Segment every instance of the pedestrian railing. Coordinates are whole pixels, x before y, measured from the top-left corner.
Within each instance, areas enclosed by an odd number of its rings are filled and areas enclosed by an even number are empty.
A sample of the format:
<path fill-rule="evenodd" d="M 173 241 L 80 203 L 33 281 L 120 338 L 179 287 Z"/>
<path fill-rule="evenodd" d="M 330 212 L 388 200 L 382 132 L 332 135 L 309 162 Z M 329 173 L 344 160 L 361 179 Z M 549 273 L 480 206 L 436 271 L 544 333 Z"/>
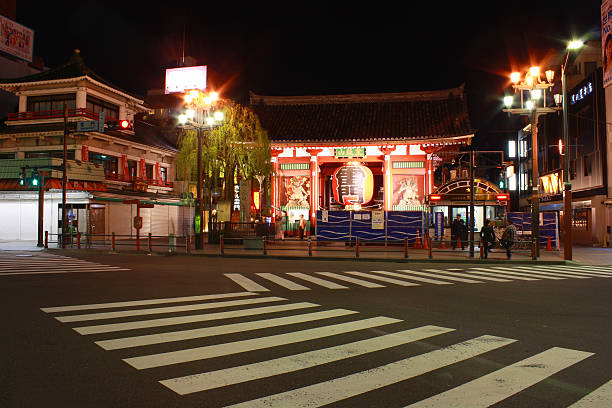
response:
<path fill-rule="evenodd" d="M 185 236 L 169 235 L 154 235 L 150 234 L 137 237 L 133 235 L 109 234 L 90 234 L 78 232 L 74 233 L 60 234 L 52 234 L 45 230 L 44 248 L 54 247 L 61 248 L 84 249 L 107 249 L 114 252 L 121 250 L 133 250 L 153 253 L 155 249 L 172 253 L 180 250 L 190 254 L 193 240 L 189 235 Z"/>

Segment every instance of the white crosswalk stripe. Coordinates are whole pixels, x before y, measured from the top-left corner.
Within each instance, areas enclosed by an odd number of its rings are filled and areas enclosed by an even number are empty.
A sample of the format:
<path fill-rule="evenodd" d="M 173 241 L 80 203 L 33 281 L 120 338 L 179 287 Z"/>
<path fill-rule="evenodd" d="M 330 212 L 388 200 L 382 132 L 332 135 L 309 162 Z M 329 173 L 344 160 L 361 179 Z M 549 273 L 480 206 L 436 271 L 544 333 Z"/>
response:
<path fill-rule="evenodd" d="M 470 268 L 469 271 L 472 274 L 491 276 L 510 279 L 523 280 L 530 281 L 539 280 L 539 278 L 533 278 L 515 275 L 503 274 L 505 273 L 492 272 L 492 269 L 482 268 Z"/>
<path fill-rule="evenodd" d="M 248 278 L 240 274 L 236 273 L 227 273 L 223 274 L 246 290 L 255 292 L 268 291 L 270 290 Z"/>
<path fill-rule="evenodd" d="M 290 290 L 310 290 L 310 288 L 304 286 L 283 278 L 270 273 L 257 273 L 257 275 L 268 280 L 277 284 Z"/>
<path fill-rule="evenodd" d="M 567 408 L 607 408 L 612 407 L 612 380 L 611 380 L 601 386 L 578 401 Z"/>
<path fill-rule="evenodd" d="M 129 268 L 108 265 L 79 259 L 45 253 L 26 257 L 16 255 L 0 256 L 0 276 L 40 275 L 51 274 L 85 273 L 98 272 L 110 272 L 129 271 Z"/>
<path fill-rule="evenodd" d="M 356 276 L 358 276 L 374 280 L 378 280 L 384 282 L 390 283 L 402 286 L 418 286 L 420 285 L 411 282 L 380 276 L 370 273 L 366 273 L 355 271 L 344 271 L 344 273 L 350 274 Z"/>
<path fill-rule="evenodd" d="M 574 274 L 571 272 L 562 271 L 560 272 L 555 269 L 538 268 L 537 273 L 546 275 L 551 276 L 555 276 L 567 278 L 585 279 L 589 279 L 591 277 L 577 274 Z M 516 269 L 523 271 L 531 271 L 532 269 L 528 267 L 517 266 Z"/>
<path fill-rule="evenodd" d="M 431 273 L 424 272 L 418 271 L 411 271 L 412 274 L 415 274 L 433 278 L 443 279 L 453 281 L 465 283 L 477 284 L 483 282 L 470 279 L 461 278 L 449 276 L 443 276 L 438 273 L 439 271 L 434 269 L 428 270 L 430 269 L 424 271 L 431 271 Z"/>
<path fill-rule="evenodd" d="M 422 277 L 414 275 L 412 270 L 403 269 L 396 271 L 400 273 L 386 271 L 382 271 L 378 270 L 373 272 L 390 276 L 402 277 L 402 278 L 410 280 L 415 281 L 437 285 L 452 285 L 453 283 L 451 282 L 436 280 Z"/>
<path fill-rule="evenodd" d="M 411 405 L 412 408 L 461 407 L 488 407 L 505 399 L 543 380 L 556 373 L 593 355 L 592 353 L 556 347 L 503 368 L 494 372 L 435 396 Z"/>
<path fill-rule="evenodd" d="M 443 368 L 447 370 L 461 369 L 453 366 L 495 350 L 503 350 L 518 340 L 488 334 L 444 346 L 433 346 L 427 341 L 428 351 L 379 365 L 374 358 L 360 371 L 334 377 L 329 371 L 328 364 L 352 366 L 353 358 L 383 351 L 455 332 L 453 328 L 430 325 L 409 328 L 399 327 L 408 323 L 396 318 L 380 316 L 368 317 L 347 309 L 325 309 L 316 304 L 304 302 L 276 304 L 253 308 L 249 302 L 234 305 L 235 309 L 197 315 L 187 315 L 145 320 L 133 320 L 151 314 L 188 313 L 191 309 L 175 309 L 184 306 L 155 307 L 161 304 L 200 302 L 192 306 L 208 305 L 202 309 L 226 308 L 231 301 L 245 302 L 260 299 L 262 303 L 286 301 L 282 298 L 264 297 L 247 292 L 118 301 L 77 305 L 42 307 L 41 311 L 58 318 L 69 312 L 91 311 L 85 320 L 105 320 L 108 313 L 120 313 L 116 318 L 125 320 L 118 323 L 73 328 L 83 336 L 137 329 L 142 330 L 135 336 L 93 339 L 94 343 L 111 353 L 121 350 L 133 352 L 122 360 L 138 370 L 156 369 L 150 373 L 163 386 L 179 395 L 198 393 L 258 381 L 258 390 L 262 381 L 277 381 L 282 376 L 305 370 L 319 370 L 324 376 L 316 383 L 266 395 L 264 390 L 250 399 L 237 403 L 231 407 L 319 407 L 354 397 L 364 396 L 385 387 Z M 410 395 L 399 396 L 412 407 L 486 407 L 513 396 L 563 370 L 568 369 L 595 354 L 590 352 L 554 347 L 534 355 L 521 355 L 522 360 L 502 367 L 497 370 L 419 401 L 410 401 Z M 612 398 L 612 381 L 608 381 L 575 403 L 572 408 L 594 407 L 599 408 L 608 407 Z M 256 352 L 264 349 L 269 350 L 270 357 L 238 365 L 229 356 Z M 225 357 L 227 363 L 206 371 L 186 363 Z M 296 354 L 276 353 L 276 349 L 301 342 L 306 347 Z M 197 324 L 203 322 L 215 322 L 201 327 L 185 329 L 167 329 L 182 324 Z M 183 340 L 196 341 L 210 339 L 204 346 L 184 348 Z M 149 354 L 153 345 L 166 345 L 165 352 Z M 224 335 L 243 333 L 241 340 L 224 340 Z M 331 343 L 320 349 L 311 340 L 324 339 Z M 274 327 L 275 335 L 261 332 Z M 161 332 L 148 331 L 159 327 L 167 327 Z M 112 312 L 98 312 L 109 309 L 116 309 Z M 303 310 L 318 308 L 310 313 Z M 141 313 L 146 310 L 156 311 L 152 313 Z M 171 368 L 171 375 L 163 373 Z"/>
<path fill-rule="evenodd" d="M 532 277 L 540 279 L 557 280 L 563 280 L 566 278 L 557 276 L 553 276 L 549 274 L 540 274 L 539 271 L 531 272 L 524 271 L 522 272 L 516 272 L 516 268 L 502 267 L 496 267 L 491 269 L 501 271 L 504 273 L 512 275 L 525 276 Z"/>
<path fill-rule="evenodd" d="M 612 278 L 612 274 L 603 273 L 596 271 L 591 271 L 584 269 L 578 270 L 563 268 L 555 268 L 549 267 L 547 268 L 541 268 L 541 270 L 547 271 L 551 271 L 563 273 L 564 275 L 579 276 L 583 276 L 589 278 L 593 277 L 600 278 Z"/>
<path fill-rule="evenodd" d="M 475 278 L 475 276 L 464 273 L 446 271 L 442 270 L 432 269 L 426 269 L 425 271 L 437 273 L 442 273 L 442 278 L 445 275 L 450 275 L 458 277 L 467 278 L 467 283 L 474 283 L 475 281 L 469 278 Z M 497 278 L 491 277 L 479 276 L 478 279 L 499 282 L 510 282 L 510 280 L 506 279 Z"/>
<path fill-rule="evenodd" d="M 317 272 L 318 274 L 329 277 L 348 282 L 353 283 L 357 285 L 369 288 L 381 288 L 385 286 L 379 284 L 370 282 L 355 278 L 344 276 L 336 273 L 326 272 Z"/>
<path fill-rule="evenodd" d="M 313 276 L 303 273 L 287 273 L 287 274 L 316 284 L 325 287 L 329 289 L 348 289 L 348 287 L 326 280 Z"/>

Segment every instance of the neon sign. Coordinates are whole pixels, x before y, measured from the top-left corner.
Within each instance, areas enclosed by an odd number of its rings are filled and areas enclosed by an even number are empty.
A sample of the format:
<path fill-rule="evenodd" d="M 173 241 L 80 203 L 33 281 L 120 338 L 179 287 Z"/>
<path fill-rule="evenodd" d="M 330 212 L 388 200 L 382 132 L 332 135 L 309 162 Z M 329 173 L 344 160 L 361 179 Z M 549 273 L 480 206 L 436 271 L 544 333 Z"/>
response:
<path fill-rule="evenodd" d="M 593 87 L 591 82 L 588 82 L 588 83 L 579 89 L 576 93 L 572 94 L 571 99 L 571 103 L 574 104 L 579 101 L 583 99 L 587 96 L 593 92 Z"/>

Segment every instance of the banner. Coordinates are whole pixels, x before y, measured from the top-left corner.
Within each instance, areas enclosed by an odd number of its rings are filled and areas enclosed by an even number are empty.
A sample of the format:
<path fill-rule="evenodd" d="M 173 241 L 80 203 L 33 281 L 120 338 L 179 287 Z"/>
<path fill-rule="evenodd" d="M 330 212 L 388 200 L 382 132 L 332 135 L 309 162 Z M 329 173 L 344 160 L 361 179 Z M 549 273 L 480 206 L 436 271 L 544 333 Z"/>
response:
<path fill-rule="evenodd" d="M 373 230 L 380 229 L 384 229 L 385 227 L 385 212 L 383 211 L 372 211 L 372 228 Z"/>
<path fill-rule="evenodd" d="M 434 232 L 435 236 L 435 240 L 439 240 L 443 239 L 444 231 L 444 212 L 437 212 L 436 211 L 434 220 L 435 226 Z"/>
<path fill-rule="evenodd" d="M 605 0 L 601 7 L 601 19 L 602 41 L 602 51 L 603 73 L 603 84 L 604 88 L 612 83 L 612 0 Z"/>
<path fill-rule="evenodd" d="M 34 31 L 11 20 L 5 17 L 0 15 L 0 51 L 4 52 L 32 63 L 33 51 L 33 47 Z"/>

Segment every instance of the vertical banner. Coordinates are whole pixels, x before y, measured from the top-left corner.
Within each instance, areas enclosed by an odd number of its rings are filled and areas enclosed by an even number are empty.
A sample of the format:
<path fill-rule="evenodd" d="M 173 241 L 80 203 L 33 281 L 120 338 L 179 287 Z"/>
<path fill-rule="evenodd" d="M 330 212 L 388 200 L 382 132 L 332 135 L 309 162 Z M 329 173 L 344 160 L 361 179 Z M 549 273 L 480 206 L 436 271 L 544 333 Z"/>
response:
<path fill-rule="evenodd" d="M 607 0 L 602 3 L 601 10 L 602 50 L 603 72 L 603 87 L 606 87 L 612 83 L 612 0 Z"/>
<path fill-rule="evenodd" d="M 437 212 L 436 211 L 434 220 L 435 226 L 434 235 L 435 233 L 435 240 L 440 240 L 443 238 L 444 230 L 444 212 Z"/>

